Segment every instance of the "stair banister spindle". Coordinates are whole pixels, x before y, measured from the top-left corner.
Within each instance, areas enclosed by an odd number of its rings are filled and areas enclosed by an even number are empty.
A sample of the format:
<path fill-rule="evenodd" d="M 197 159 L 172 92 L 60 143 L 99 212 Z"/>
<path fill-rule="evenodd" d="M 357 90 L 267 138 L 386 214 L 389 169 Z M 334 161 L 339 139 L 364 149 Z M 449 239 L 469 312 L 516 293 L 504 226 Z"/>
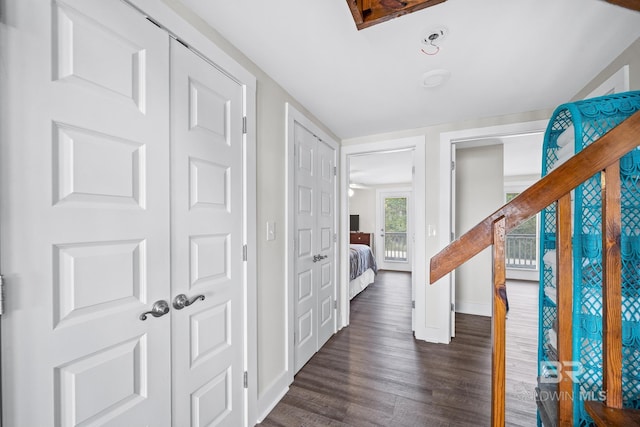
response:
<path fill-rule="evenodd" d="M 557 312 L 558 327 L 557 334 L 557 350 L 559 365 L 558 376 L 559 380 L 558 387 L 559 394 L 558 405 L 558 425 L 562 427 L 573 427 L 573 410 L 572 406 L 573 386 L 573 375 L 575 367 L 572 355 L 572 308 L 573 280 L 572 264 L 573 260 L 572 247 L 571 195 L 568 193 L 558 200 L 556 218 L 556 270 Z"/>
<path fill-rule="evenodd" d="M 505 400 L 506 380 L 505 376 L 506 358 L 506 270 L 505 248 L 506 236 L 505 228 L 506 224 L 505 218 L 501 217 L 493 223 L 493 304 L 492 327 L 492 408 L 491 416 L 493 427 L 505 427 Z"/>
<path fill-rule="evenodd" d="M 619 161 L 606 168 L 602 176 L 602 224 L 603 230 L 602 237 L 603 299 L 603 341 L 602 345 L 603 357 L 603 389 L 606 394 L 606 406 L 613 408 L 622 408 L 622 355 L 621 272 L 621 256 L 620 241 L 621 231 L 620 172 Z"/>

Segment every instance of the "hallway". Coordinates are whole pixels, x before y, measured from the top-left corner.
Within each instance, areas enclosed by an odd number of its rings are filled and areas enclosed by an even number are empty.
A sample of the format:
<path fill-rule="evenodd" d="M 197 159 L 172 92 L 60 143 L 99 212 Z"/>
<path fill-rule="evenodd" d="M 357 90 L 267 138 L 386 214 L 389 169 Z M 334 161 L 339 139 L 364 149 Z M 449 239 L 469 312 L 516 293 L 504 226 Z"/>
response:
<path fill-rule="evenodd" d="M 414 340 L 411 328 L 411 298 L 410 273 L 380 271 L 374 284 L 351 301 L 351 324 L 333 336 L 323 348 L 300 370 L 286 395 L 260 425 L 265 427 L 360 426 L 370 425 L 407 427 L 426 426 L 480 426 L 490 424 L 490 369 L 491 363 L 490 318 L 458 314 L 456 336 L 449 345 L 427 343 Z M 535 403 L 532 396 L 536 370 L 537 285 L 530 282 L 510 282 L 508 286 L 511 309 L 508 322 L 507 369 L 507 426 L 535 426 Z"/>

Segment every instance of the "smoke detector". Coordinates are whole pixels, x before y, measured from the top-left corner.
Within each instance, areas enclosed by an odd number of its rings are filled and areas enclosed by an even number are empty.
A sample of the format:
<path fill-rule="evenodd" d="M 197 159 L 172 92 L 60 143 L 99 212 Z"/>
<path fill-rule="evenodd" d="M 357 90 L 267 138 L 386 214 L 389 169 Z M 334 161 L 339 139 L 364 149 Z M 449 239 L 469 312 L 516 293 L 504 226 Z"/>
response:
<path fill-rule="evenodd" d="M 449 70 L 443 69 L 437 69 L 426 72 L 422 75 L 421 83 L 422 87 L 427 88 L 434 88 L 440 86 L 446 82 L 450 78 L 451 74 Z"/>

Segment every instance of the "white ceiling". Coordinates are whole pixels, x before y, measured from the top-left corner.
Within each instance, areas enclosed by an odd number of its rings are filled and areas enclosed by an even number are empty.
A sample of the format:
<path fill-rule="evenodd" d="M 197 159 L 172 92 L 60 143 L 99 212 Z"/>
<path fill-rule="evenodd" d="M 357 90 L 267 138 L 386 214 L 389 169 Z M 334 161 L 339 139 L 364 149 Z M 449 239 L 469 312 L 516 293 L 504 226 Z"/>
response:
<path fill-rule="evenodd" d="M 278 83 L 341 139 L 456 122 L 469 119 L 552 108 L 569 100 L 621 52 L 640 36 L 640 14 L 599 0 L 453 0 L 358 31 L 345 0 L 225 0 L 164 0 L 169 3 L 180 2 L 192 9 Z M 443 28 L 447 30 L 436 55 L 424 55 L 422 39 L 433 30 Z M 424 88 L 421 84 L 423 74 L 436 69 L 449 70 L 450 78 L 440 87 Z"/>
<path fill-rule="evenodd" d="M 349 169 L 350 183 L 356 188 L 361 186 L 365 188 L 391 184 L 408 184 L 412 183 L 413 150 L 400 151 L 383 153 L 376 153 L 350 156 L 349 161 Z"/>

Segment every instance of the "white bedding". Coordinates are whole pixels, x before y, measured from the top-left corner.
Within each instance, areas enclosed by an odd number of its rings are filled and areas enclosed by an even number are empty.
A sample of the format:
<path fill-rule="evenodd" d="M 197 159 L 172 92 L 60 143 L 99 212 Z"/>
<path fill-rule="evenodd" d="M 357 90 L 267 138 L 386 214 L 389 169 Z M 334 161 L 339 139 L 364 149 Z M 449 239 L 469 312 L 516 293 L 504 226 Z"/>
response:
<path fill-rule="evenodd" d="M 353 298 L 375 280 L 375 274 L 373 270 L 369 268 L 361 275 L 350 281 L 349 286 L 349 299 Z"/>

